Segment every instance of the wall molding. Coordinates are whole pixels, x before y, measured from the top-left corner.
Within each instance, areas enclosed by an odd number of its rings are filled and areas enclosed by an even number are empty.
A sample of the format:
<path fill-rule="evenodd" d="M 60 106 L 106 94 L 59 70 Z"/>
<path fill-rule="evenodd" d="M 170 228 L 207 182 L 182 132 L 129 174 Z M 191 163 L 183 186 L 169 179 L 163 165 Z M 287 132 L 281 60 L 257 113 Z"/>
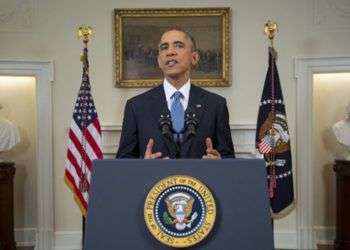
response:
<path fill-rule="evenodd" d="M 333 227 L 315 226 L 314 229 L 315 240 L 316 244 L 329 245 L 333 245 L 336 235 L 336 229 L 337 228 Z"/>
<path fill-rule="evenodd" d="M 55 243 L 54 250 L 81 250 L 82 235 L 80 231 L 56 231 L 55 234 Z M 297 241 L 298 232 L 295 230 L 278 230 L 274 232 L 275 247 L 282 249 L 296 249 L 298 240 Z M 316 243 L 321 244 L 332 244 L 335 236 L 335 227 L 315 227 L 313 232 L 316 237 Z"/>
<path fill-rule="evenodd" d="M 312 168 L 313 164 L 313 149 L 312 130 L 313 124 L 312 120 L 313 106 L 312 102 L 313 98 L 313 75 L 319 73 L 325 73 L 350 72 L 350 56 L 347 57 L 341 56 L 339 57 L 322 57 L 312 58 L 308 57 L 295 59 L 295 76 L 297 85 L 296 116 L 296 175 L 297 185 L 296 192 L 297 201 L 296 203 L 297 207 L 296 211 L 298 242 L 298 249 L 316 249 L 316 240 L 314 228 L 314 197 Z"/>
<path fill-rule="evenodd" d="M 295 230 L 278 230 L 274 232 L 274 238 L 275 248 L 284 249 L 296 249 L 297 247 L 297 231 Z"/>
<path fill-rule="evenodd" d="M 58 231 L 56 232 L 55 233 L 55 238 L 54 242 L 55 242 L 53 250 L 81 250 L 82 248 L 82 235 L 81 231 Z"/>
<path fill-rule="evenodd" d="M 256 124 L 231 124 L 230 127 L 236 154 L 236 157 L 243 158 L 261 158 L 255 147 L 255 138 Z M 101 126 L 102 134 L 102 151 L 104 154 L 105 158 L 114 158 L 118 147 L 118 143 L 120 138 L 120 134 L 122 129 L 121 125 L 117 125 L 110 124 L 106 125 L 102 124 Z"/>
<path fill-rule="evenodd" d="M 314 28 L 319 29 L 327 30 L 332 29 L 349 29 L 350 27 L 349 23 L 350 19 L 350 2 L 347 0 L 314 0 L 314 10 L 313 8 L 314 13 L 313 24 Z"/>
<path fill-rule="evenodd" d="M 54 222 L 53 189 L 53 169 L 52 154 L 53 150 L 52 131 L 52 93 L 51 86 L 53 82 L 53 61 L 37 61 L 15 60 L 0 60 L 0 75 L 11 76 L 34 76 L 36 80 L 36 89 L 37 127 L 37 143 L 36 147 L 37 173 L 36 179 L 37 197 L 37 218 L 36 241 L 35 245 L 37 250 L 51 250 L 53 245 Z"/>
<path fill-rule="evenodd" d="M 33 27 L 34 13 L 34 0 L 9 0 L 0 2 L 0 30 L 4 32 L 24 32 L 31 31 Z"/>
<path fill-rule="evenodd" d="M 15 228 L 15 237 L 16 245 L 21 247 L 26 246 L 35 246 L 36 240 L 36 235 L 37 231 L 36 228 Z"/>
<path fill-rule="evenodd" d="M 59 231 L 55 233 L 55 241 L 54 250 L 81 250 L 81 246 L 82 236 L 81 231 Z M 275 244 L 275 248 L 288 249 L 296 249 L 297 245 L 297 231 L 293 230 L 279 230 L 274 232 Z M 324 240 L 320 239 L 320 242 L 329 242 Z M 333 230 L 331 229 L 325 228 L 324 230 Z M 324 234 L 320 234 L 321 237 Z"/>
<path fill-rule="evenodd" d="M 298 241 L 297 236 L 298 238 L 298 231 L 296 230 L 277 230 L 274 234 L 275 246 L 276 248 L 283 249 L 299 249 L 297 245 Z M 336 231 L 335 227 L 331 227 L 315 226 L 313 229 L 313 234 L 315 238 L 315 244 L 328 245 L 333 245 L 334 243 L 335 235 Z"/>

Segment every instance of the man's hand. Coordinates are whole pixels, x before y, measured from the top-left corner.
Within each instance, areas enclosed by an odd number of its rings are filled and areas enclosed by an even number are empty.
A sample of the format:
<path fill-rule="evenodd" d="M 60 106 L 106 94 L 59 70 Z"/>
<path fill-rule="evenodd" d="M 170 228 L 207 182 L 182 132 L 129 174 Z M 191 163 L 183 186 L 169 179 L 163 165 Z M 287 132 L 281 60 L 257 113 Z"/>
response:
<path fill-rule="evenodd" d="M 153 153 L 152 150 L 153 152 L 154 140 L 151 138 L 150 138 L 148 143 L 146 147 L 145 156 L 144 154 L 144 159 L 156 159 L 161 157 L 162 155 L 162 153 L 160 152 Z"/>
<path fill-rule="evenodd" d="M 202 159 L 221 159 L 221 155 L 220 154 L 217 150 L 213 148 L 212 140 L 208 137 L 207 139 L 206 137 L 206 147 L 207 147 L 206 151 L 206 155 L 203 155 Z"/>

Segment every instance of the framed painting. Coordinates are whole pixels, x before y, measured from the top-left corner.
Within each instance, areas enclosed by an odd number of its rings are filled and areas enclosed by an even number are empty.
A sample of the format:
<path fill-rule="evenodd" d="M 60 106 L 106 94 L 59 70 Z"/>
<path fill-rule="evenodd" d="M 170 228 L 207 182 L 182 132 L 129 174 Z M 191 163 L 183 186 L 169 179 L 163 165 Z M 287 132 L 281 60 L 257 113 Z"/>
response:
<path fill-rule="evenodd" d="M 185 30 L 192 35 L 196 42 L 197 46 L 197 50 L 200 56 L 199 62 L 192 71 L 191 76 L 191 82 L 199 86 L 212 87 L 223 86 L 229 86 L 230 58 L 230 8 L 175 8 L 171 9 L 115 9 L 114 15 L 115 23 L 115 77 L 117 87 L 150 87 L 155 86 L 161 83 L 163 78 L 162 73 L 158 67 L 157 59 L 158 51 L 158 44 L 162 33 L 171 27 L 177 27 Z"/>

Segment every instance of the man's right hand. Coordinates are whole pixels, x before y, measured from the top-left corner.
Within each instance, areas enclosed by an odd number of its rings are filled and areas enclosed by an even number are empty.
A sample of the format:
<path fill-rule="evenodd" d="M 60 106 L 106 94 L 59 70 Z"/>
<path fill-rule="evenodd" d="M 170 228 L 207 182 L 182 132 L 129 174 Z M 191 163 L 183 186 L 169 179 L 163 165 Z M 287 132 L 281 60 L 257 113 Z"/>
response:
<path fill-rule="evenodd" d="M 157 159 L 161 157 L 162 155 L 162 153 L 160 152 L 153 153 L 154 140 L 151 138 L 150 138 L 146 147 L 145 156 L 144 154 L 144 159 Z"/>

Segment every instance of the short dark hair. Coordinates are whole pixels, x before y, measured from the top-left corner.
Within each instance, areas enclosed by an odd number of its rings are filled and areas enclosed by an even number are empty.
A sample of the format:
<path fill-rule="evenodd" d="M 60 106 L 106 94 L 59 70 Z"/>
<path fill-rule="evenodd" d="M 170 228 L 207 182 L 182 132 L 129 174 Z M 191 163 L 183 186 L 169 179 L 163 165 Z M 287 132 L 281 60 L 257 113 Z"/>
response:
<path fill-rule="evenodd" d="M 172 31 L 179 31 L 185 34 L 186 38 L 190 40 L 192 44 L 192 50 L 195 51 L 197 50 L 196 42 L 194 38 L 190 32 L 180 27 L 176 26 L 171 26 L 173 27 L 170 27 L 166 29 L 162 32 L 162 35 L 167 32 Z"/>

